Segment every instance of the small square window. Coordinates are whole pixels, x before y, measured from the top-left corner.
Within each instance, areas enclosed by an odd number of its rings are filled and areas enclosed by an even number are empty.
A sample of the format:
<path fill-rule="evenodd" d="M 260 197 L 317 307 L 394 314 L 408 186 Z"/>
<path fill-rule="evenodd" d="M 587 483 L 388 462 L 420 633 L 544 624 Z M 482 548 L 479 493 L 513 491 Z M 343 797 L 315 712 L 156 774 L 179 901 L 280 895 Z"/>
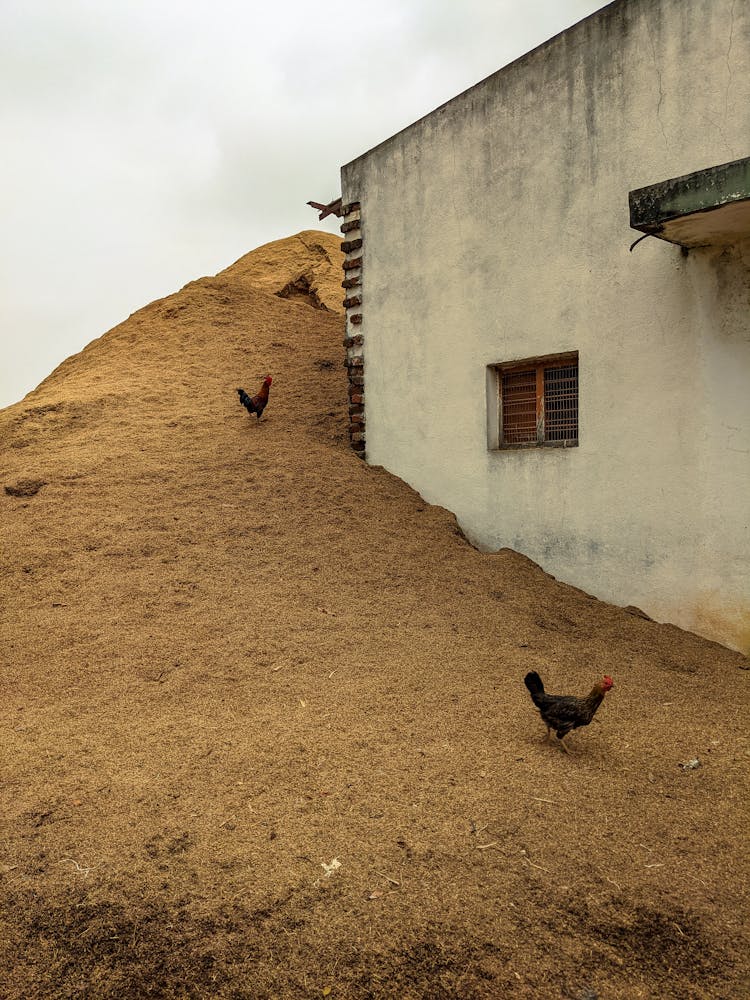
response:
<path fill-rule="evenodd" d="M 490 448 L 513 448 L 547 446 L 570 447 L 578 444 L 578 354 L 574 353 L 490 366 L 491 386 L 495 405 L 490 407 Z"/>

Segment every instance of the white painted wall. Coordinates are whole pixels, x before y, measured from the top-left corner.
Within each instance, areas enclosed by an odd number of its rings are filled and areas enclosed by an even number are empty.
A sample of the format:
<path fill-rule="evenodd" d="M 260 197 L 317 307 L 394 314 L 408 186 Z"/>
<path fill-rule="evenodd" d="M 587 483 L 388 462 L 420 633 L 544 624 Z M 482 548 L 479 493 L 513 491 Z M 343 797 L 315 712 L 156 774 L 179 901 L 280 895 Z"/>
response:
<path fill-rule="evenodd" d="M 414 486 L 426 499 L 453 509 L 467 535 L 484 549 L 513 546 L 557 576 L 614 603 L 639 605 L 650 613 L 750 653 L 750 241 L 728 250 L 695 250 L 685 259 L 679 248 L 655 239 L 645 240 L 630 254 L 628 191 L 750 154 L 750 4 L 730 0 L 620 0 L 504 69 L 342 169 L 342 200 L 362 204 L 364 342 L 368 462 L 384 466 Z M 580 353 L 580 446 L 574 448 L 492 452 L 487 446 L 486 365 L 573 349 Z"/>

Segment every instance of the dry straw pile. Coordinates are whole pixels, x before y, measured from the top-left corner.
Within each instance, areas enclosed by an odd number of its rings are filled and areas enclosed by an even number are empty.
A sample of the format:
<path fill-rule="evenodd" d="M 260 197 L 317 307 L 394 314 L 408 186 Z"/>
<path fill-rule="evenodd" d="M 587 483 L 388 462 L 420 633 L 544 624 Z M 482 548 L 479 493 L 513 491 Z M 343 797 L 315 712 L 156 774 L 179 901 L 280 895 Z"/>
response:
<path fill-rule="evenodd" d="M 0 891 L 0 993 L 8 1000 L 43 998 L 490 998 L 713 999 L 745 996 L 748 950 L 744 901 L 747 770 L 747 674 L 743 657 L 666 625 L 652 623 L 565 586 L 511 550 L 484 556 L 467 545 L 448 512 L 428 505 L 405 484 L 359 460 L 347 447 L 338 239 L 310 232 L 256 250 L 224 271 L 144 308 L 64 364 L 23 401 L 1 412 L 2 740 Z M 612 674 L 616 685 L 593 725 L 571 737 L 572 757 L 548 745 L 521 679 L 535 668 L 553 691 L 586 692 L 597 675 Z M 254 391 L 267 371 L 274 376 L 270 403 L 260 424 L 239 406 L 236 387 Z"/>

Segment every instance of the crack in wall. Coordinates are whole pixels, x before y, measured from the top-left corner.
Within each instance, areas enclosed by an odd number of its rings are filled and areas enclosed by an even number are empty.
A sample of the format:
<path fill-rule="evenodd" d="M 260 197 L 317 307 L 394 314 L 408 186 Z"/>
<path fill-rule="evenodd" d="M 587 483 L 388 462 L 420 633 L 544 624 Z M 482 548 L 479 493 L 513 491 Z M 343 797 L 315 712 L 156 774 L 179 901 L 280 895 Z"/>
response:
<path fill-rule="evenodd" d="M 664 98 L 664 92 L 662 82 L 662 76 L 657 59 L 651 26 L 647 24 L 648 37 L 651 50 L 652 58 L 658 83 L 658 99 L 656 111 L 656 117 L 666 146 L 668 149 L 668 143 L 663 121 L 661 115 L 661 110 Z"/>
<path fill-rule="evenodd" d="M 725 57 L 727 68 L 728 77 L 725 95 L 724 110 L 724 128 L 728 125 L 729 102 L 729 97 L 733 83 L 733 76 L 730 57 L 733 43 L 734 23 L 736 0 L 732 0 L 729 13 L 729 39 Z M 735 153 L 733 147 L 728 144 L 725 137 L 725 142 L 732 158 L 735 158 Z"/>
<path fill-rule="evenodd" d="M 461 225 L 461 218 L 458 209 L 455 194 L 457 180 L 456 140 L 454 133 L 451 146 L 452 150 L 453 178 L 454 183 L 451 187 L 451 197 L 455 214 L 459 239 L 463 242 L 463 235 Z"/>

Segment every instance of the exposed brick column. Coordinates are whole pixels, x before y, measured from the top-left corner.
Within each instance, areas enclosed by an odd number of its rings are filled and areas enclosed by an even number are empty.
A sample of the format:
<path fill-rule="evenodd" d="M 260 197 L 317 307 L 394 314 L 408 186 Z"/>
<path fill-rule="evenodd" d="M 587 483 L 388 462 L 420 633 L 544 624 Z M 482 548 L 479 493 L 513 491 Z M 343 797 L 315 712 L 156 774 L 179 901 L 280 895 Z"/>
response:
<path fill-rule="evenodd" d="M 343 304 L 346 311 L 346 329 L 343 343 L 346 353 L 345 360 L 349 381 L 349 435 L 352 448 L 364 459 L 366 446 L 364 368 L 364 341 L 362 303 L 362 278 L 363 274 L 361 214 L 359 201 L 342 206 L 343 223 L 341 228 L 346 240 L 340 245 L 345 257 L 343 265 L 345 297 Z"/>

